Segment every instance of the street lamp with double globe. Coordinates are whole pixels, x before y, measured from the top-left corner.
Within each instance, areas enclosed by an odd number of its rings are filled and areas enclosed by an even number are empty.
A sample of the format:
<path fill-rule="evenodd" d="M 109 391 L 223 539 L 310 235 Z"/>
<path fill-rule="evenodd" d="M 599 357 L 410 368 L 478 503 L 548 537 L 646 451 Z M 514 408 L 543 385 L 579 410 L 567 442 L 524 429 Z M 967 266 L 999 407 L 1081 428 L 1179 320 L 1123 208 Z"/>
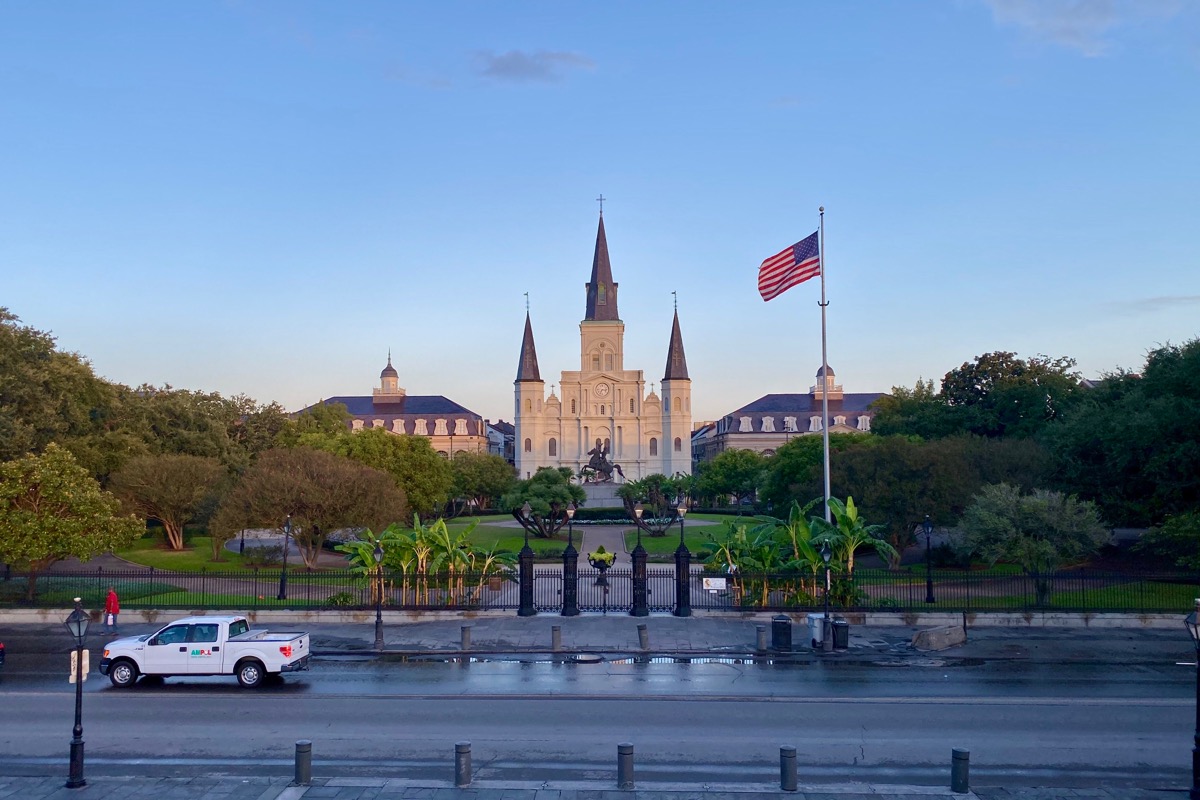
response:
<path fill-rule="evenodd" d="M 384 578 L 382 564 L 384 553 L 381 543 L 377 542 L 373 551 L 373 556 L 376 567 L 376 604 L 375 637 L 374 647 L 377 652 L 382 652 L 384 648 L 384 637 L 382 616 L 381 611 L 384 586 Z"/>
<path fill-rule="evenodd" d="M 923 523 L 923 528 L 926 540 L 926 559 L 927 585 L 927 594 L 925 602 L 930 603 L 936 603 L 933 590 L 931 555 L 930 537 L 933 529 L 933 525 L 929 516 L 927 513 Z"/>
<path fill-rule="evenodd" d="M 73 734 L 70 744 L 69 777 L 65 788 L 80 788 L 86 786 L 84 775 L 84 742 L 82 738 L 82 704 L 83 658 L 85 639 L 90 617 L 82 608 L 81 599 L 77 596 L 74 600 L 75 607 L 65 622 L 66 627 L 75 640 L 75 668 L 74 679 L 76 691 Z"/>
<path fill-rule="evenodd" d="M 680 541 L 675 553 L 676 575 L 676 602 L 673 614 L 680 617 L 687 617 L 691 615 L 690 552 L 686 546 L 684 535 L 684 518 L 687 511 L 687 500 L 682 494 L 677 497 L 676 504 L 676 512 L 679 518 L 680 532 Z"/>
<path fill-rule="evenodd" d="M 573 543 L 573 518 L 577 510 L 577 505 L 573 502 L 567 506 L 565 513 L 568 521 L 568 544 L 563 554 L 563 599 L 562 616 L 572 616 L 579 615 L 580 611 L 578 605 L 578 552 Z"/>

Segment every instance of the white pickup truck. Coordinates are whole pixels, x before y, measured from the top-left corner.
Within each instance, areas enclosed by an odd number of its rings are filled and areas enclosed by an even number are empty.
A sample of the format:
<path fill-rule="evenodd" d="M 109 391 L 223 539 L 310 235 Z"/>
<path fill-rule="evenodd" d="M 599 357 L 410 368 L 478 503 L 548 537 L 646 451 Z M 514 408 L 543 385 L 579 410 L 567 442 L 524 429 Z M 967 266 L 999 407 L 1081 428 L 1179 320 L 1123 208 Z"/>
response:
<path fill-rule="evenodd" d="M 153 634 L 114 640 L 106 645 L 98 671 L 108 676 L 115 687 L 131 687 L 140 676 L 235 675 L 244 688 L 258 687 L 267 675 L 308 669 L 310 657 L 309 634 L 298 632 L 251 631 L 247 620 L 240 616 L 198 616 L 176 620 Z"/>

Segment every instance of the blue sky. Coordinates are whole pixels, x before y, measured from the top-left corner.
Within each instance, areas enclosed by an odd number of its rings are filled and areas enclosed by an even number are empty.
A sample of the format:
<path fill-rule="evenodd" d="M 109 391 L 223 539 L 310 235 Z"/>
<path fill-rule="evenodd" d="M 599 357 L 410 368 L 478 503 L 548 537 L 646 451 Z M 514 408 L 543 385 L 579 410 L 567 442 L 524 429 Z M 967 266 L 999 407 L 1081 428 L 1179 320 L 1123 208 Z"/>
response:
<path fill-rule="evenodd" d="M 90 4 L 0 3 L 0 303 L 114 380 L 246 395 L 295 409 L 332 395 L 369 394 L 390 350 L 409 394 L 444 394 L 486 417 L 512 419 L 513 386 L 528 291 L 543 378 L 578 367 L 578 340 L 601 195 L 626 338 L 626 366 L 662 378 L 676 290 L 698 421 L 719 417 L 768 392 L 807 391 L 820 364 L 819 282 L 811 281 L 764 305 L 755 288 L 759 261 L 815 230 L 825 206 L 830 361 L 846 391 L 883 391 L 943 373 L 986 351 L 1072 356 L 1085 376 L 1141 365 L 1147 349 L 1195 337 L 1200 329 L 1200 4 L 1153 0 L 952 0 L 911 3 L 728 2 L 450 2 L 433 3 L 160 2 Z"/>

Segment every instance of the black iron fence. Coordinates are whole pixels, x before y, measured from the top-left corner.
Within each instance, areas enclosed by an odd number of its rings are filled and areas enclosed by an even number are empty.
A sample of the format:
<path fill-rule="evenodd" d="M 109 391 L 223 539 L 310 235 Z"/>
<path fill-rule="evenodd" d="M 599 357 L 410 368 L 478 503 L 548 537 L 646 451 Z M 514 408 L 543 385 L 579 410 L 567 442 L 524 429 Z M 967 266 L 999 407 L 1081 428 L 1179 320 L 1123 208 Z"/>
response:
<path fill-rule="evenodd" d="M 190 574 L 135 567 L 127 570 L 100 569 L 44 572 L 34 576 L 13 570 L 0 584 L 0 607 L 69 607 L 73 597 L 82 597 L 85 607 L 101 607 L 109 585 L 116 587 L 123 609 L 209 610 L 332 609 L 370 610 L 379 602 L 384 608 L 410 610 L 516 610 L 520 604 L 517 569 L 488 573 L 416 574 L 386 571 L 381 579 L 346 570 L 308 571 L 289 567 L 285 589 L 280 569 L 204 571 Z M 1070 612 L 1184 613 L 1200 594 L 1200 575 L 1193 573 L 1078 569 L 1037 577 L 1019 573 L 937 570 L 932 579 L 932 603 L 926 601 L 930 591 L 923 573 L 858 569 L 852 578 L 831 574 L 829 604 L 835 611 Z M 714 611 L 813 611 L 823 609 L 826 601 L 824 574 L 715 574 L 694 569 L 688 579 L 692 609 Z M 578 604 L 584 612 L 629 612 L 633 596 L 633 571 L 610 568 L 605 574 L 586 568 L 578 572 Z M 534 607 L 541 613 L 556 613 L 562 607 L 562 570 L 540 564 L 534 570 Z M 647 599 L 650 613 L 673 611 L 676 573 L 672 566 L 647 569 Z"/>

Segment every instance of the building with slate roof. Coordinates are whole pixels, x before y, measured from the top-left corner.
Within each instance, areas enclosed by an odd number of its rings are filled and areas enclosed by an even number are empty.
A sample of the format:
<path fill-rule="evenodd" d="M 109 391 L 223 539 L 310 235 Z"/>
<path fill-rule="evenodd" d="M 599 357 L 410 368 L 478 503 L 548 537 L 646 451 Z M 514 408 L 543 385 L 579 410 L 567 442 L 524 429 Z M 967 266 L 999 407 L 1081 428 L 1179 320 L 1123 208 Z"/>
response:
<path fill-rule="evenodd" d="M 540 374 L 530 315 L 526 318 L 515 384 L 515 460 L 519 477 L 526 478 L 542 467 L 569 467 L 578 475 L 597 450 L 620 468 L 629 481 L 657 473 L 669 475 L 691 473 L 691 391 L 677 309 L 673 319 L 659 397 L 652 384 L 648 393 L 643 370 L 624 369 L 624 325 L 618 314 L 618 284 L 613 281 L 603 218 L 601 211 L 590 279 L 585 288 L 585 316 L 580 325 L 580 369 L 561 372 L 558 397 L 552 386 L 548 396 Z"/>
<path fill-rule="evenodd" d="M 821 368 L 816 373 L 817 382 L 807 393 L 766 395 L 722 417 L 709 426 L 702 426 L 695 431 L 694 455 L 697 462 L 710 459 L 726 449 L 747 449 L 769 455 L 791 438 L 802 435 L 820 435 L 822 431 L 822 381 L 828 391 L 829 433 L 869 433 L 874 412 L 870 407 L 884 393 L 845 393 L 842 386 L 837 384 L 834 370 L 830 367 L 827 377 Z"/>
<path fill-rule="evenodd" d="M 329 398 L 321 402 L 327 405 L 340 403 L 346 407 L 351 416 L 350 428 L 356 431 L 368 428 L 381 428 L 397 435 L 417 435 L 429 439 L 434 450 L 447 457 L 453 453 L 468 452 L 488 452 L 487 422 L 479 415 L 443 396 L 408 395 L 399 385 L 398 374 L 393 366 L 389 352 L 387 364 L 380 374 L 380 387 L 373 390 L 371 396 L 341 396 Z"/>

